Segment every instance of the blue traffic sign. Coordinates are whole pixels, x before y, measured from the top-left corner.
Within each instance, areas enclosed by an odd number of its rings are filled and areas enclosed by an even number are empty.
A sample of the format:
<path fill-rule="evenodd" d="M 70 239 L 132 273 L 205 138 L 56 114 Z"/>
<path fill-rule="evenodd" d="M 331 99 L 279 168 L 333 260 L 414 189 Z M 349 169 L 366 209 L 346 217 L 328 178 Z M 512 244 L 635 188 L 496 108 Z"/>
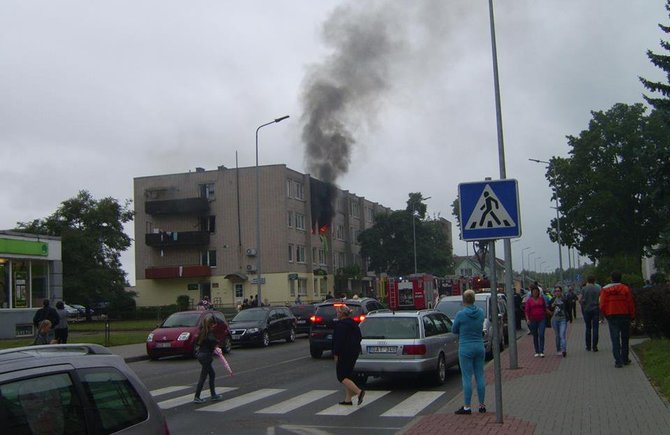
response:
<path fill-rule="evenodd" d="M 461 225 L 461 239 L 467 241 L 513 238 L 521 237 L 521 226 L 517 179 L 505 179 L 503 180 L 489 180 L 481 182 L 463 183 L 459 184 L 460 219 Z"/>

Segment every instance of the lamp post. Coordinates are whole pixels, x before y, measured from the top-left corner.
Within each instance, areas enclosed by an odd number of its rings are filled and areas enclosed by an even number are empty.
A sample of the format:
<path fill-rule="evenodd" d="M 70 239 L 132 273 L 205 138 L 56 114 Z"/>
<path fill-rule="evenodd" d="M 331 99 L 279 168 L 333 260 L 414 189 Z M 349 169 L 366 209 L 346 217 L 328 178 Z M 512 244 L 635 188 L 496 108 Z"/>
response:
<path fill-rule="evenodd" d="M 556 172 L 554 167 L 552 167 L 552 177 L 554 181 L 555 197 L 555 204 L 556 214 L 557 228 L 556 226 L 557 234 L 557 239 L 559 258 L 559 281 L 562 285 L 563 281 L 563 274 L 562 251 L 561 245 L 560 224 L 559 214 L 558 193 L 558 188 L 556 180 Z M 545 164 L 549 167 L 550 162 L 537 159 L 528 158 L 529 160 L 537 163 Z"/>
<path fill-rule="evenodd" d="M 276 123 L 278 123 L 290 117 L 286 115 L 269 122 L 261 125 L 256 129 L 255 140 L 255 167 L 256 189 L 256 256 L 257 290 L 257 305 L 262 306 L 261 291 L 261 246 L 260 223 L 260 192 L 259 169 L 259 157 L 258 146 L 259 130 L 264 127 Z"/>
<path fill-rule="evenodd" d="M 530 272 L 530 259 L 531 255 L 534 255 L 535 253 L 535 251 L 533 251 L 528 254 L 528 264 L 527 262 L 529 269 Z"/>
<path fill-rule="evenodd" d="M 526 288 L 525 283 L 525 273 L 524 268 L 525 270 L 524 261 L 524 251 L 525 251 L 532 248 L 530 247 L 526 247 L 521 250 L 522 269 L 521 274 L 522 272 L 522 286 L 524 289 Z"/>
<path fill-rule="evenodd" d="M 413 204 L 412 218 L 413 236 L 413 243 L 414 265 L 414 274 L 417 274 L 417 257 L 416 240 L 415 223 L 415 219 L 417 214 L 417 210 L 415 209 L 415 205 Z M 431 199 L 431 197 L 425 197 L 427 198 L 420 197 L 420 201 Z"/>

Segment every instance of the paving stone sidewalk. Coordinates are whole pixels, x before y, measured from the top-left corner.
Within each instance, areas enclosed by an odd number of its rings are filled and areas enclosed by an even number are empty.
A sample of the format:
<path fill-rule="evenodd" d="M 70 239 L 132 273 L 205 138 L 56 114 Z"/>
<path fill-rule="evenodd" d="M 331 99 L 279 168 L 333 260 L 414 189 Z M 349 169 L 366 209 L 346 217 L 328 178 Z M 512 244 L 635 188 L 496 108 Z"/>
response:
<path fill-rule="evenodd" d="M 670 407 L 651 385 L 641 368 L 635 354 L 631 352 L 632 364 L 615 369 L 607 323 L 600 325 L 599 353 L 585 351 L 583 320 L 581 316 L 568 325 L 568 346 L 566 358 L 556 355 L 553 329 L 546 330 L 545 358 L 534 358 L 532 336 L 524 335 L 517 342 L 519 369 L 510 370 L 507 350 L 501 354 L 503 423 L 496 423 L 493 363 L 486 365 L 488 413 L 484 414 L 474 413 L 468 416 L 460 416 L 453 413 L 463 402 L 462 392 L 456 396 L 436 414 L 415 418 L 399 433 L 411 435 L 444 434 L 670 434 Z M 477 403 L 476 390 L 473 395 L 473 404 Z M 643 340 L 632 339 L 631 346 Z"/>

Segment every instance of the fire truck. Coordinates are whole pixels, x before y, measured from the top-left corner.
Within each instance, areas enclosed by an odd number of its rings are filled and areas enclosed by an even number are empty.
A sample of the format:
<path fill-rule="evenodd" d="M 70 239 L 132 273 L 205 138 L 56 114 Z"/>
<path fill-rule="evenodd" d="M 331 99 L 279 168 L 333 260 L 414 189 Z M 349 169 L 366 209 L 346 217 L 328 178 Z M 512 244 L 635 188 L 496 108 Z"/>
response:
<path fill-rule="evenodd" d="M 420 273 L 418 274 L 412 274 L 405 278 L 389 278 L 387 282 L 387 291 L 389 308 L 393 310 L 416 310 L 429 308 L 433 308 L 437 294 L 437 287 L 435 278 L 429 274 Z"/>

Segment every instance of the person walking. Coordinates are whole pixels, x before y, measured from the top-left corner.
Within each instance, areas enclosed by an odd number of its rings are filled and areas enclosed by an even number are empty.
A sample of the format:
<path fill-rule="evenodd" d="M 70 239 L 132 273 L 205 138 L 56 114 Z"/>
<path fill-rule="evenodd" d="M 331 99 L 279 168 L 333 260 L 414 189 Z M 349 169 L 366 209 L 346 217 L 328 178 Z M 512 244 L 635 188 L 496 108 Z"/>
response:
<path fill-rule="evenodd" d="M 354 366 L 361 351 L 361 342 L 362 338 L 359 326 L 351 317 L 351 310 L 346 304 L 338 307 L 336 312 L 339 320 L 335 323 L 333 334 L 332 351 L 336 365 L 336 375 L 339 382 L 344 386 L 345 392 L 345 400 L 338 404 L 347 406 L 353 404 L 352 399 L 354 395 L 358 397 L 357 404 L 361 405 L 364 399 L 365 391 L 357 386 L 352 379 Z"/>
<path fill-rule="evenodd" d="M 486 412 L 485 399 L 485 391 L 486 383 L 484 373 L 485 350 L 482 333 L 485 315 L 482 309 L 474 305 L 475 299 L 475 294 L 473 290 L 466 290 L 462 296 L 464 308 L 456 314 L 451 331 L 459 337 L 459 363 L 461 371 L 464 397 L 464 405 L 454 412 L 458 415 L 471 415 L 472 380 L 473 374 L 476 380 L 480 414 Z"/>
<path fill-rule="evenodd" d="M 58 301 L 56 304 L 56 310 L 59 316 L 59 322 L 55 326 L 54 330 L 55 334 L 55 339 L 58 344 L 66 344 L 67 342 L 69 330 L 67 318 L 67 312 L 62 301 Z"/>
<path fill-rule="evenodd" d="M 40 345 L 55 344 L 56 342 L 53 336 L 53 332 L 51 328 L 52 324 L 50 320 L 46 319 L 39 323 L 37 332 L 32 345 Z"/>
<path fill-rule="evenodd" d="M 534 356 L 544 358 L 544 349 L 545 333 L 547 306 L 544 296 L 540 294 L 540 290 L 538 286 L 534 285 L 531 288 L 531 295 L 525 303 L 525 314 L 526 320 L 533 336 L 533 341 L 535 353 Z"/>
<path fill-rule="evenodd" d="M 554 296 L 549 305 L 549 310 L 552 314 L 551 321 L 555 335 L 557 355 L 567 356 L 567 323 L 572 321 L 572 311 L 570 302 L 568 297 L 563 295 L 562 287 L 558 285 L 554 287 Z"/>
<path fill-rule="evenodd" d="M 590 275 L 587 279 L 587 285 L 582 289 L 581 298 L 581 305 L 585 326 L 585 349 L 589 351 L 598 352 L 599 330 L 599 321 L 600 317 L 599 302 L 601 289 L 599 285 L 595 284 L 595 277 Z"/>
<path fill-rule="evenodd" d="M 577 295 L 574 290 L 574 286 L 570 285 L 567 292 L 564 296 L 568 302 L 568 307 L 567 307 L 571 314 L 569 322 L 571 323 L 573 319 L 577 319 Z"/>
<path fill-rule="evenodd" d="M 607 319 L 612 343 L 612 351 L 615 362 L 615 367 L 620 368 L 631 363 L 629 356 L 629 341 L 631 320 L 635 318 L 635 306 L 630 288 L 626 285 L 621 283 L 621 273 L 616 271 L 611 274 L 612 282 L 602 288 L 600 298 L 600 310 Z"/>
<path fill-rule="evenodd" d="M 42 303 L 43 307 L 37 310 L 33 318 L 33 325 L 37 330 L 40 326 L 41 322 L 44 320 L 50 320 L 50 326 L 56 325 L 60 322 L 60 317 L 58 313 L 54 308 L 50 306 L 50 302 L 49 299 L 44 299 Z M 55 335 L 54 331 L 50 327 L 48 341 L 50 342 L 55 339 Z"/>
<path fill-rule="evenodd" d="M 217 401 L 222 399 L 221 395 L 216 394 L 215 387 L 215 372 L 212 366 L 214 350 L 218 345 L 218 341 L 213 331 L 216 326 L 216 321 L 213 315 L 207 313 L 202 322 L 197 340 L 198 347 L 197 358 L 201 366 L 200 376 L 196 387 L 195 396 L 193 402 L 197 404 L 204 403 L 206 400 L 200 397 L 205 381 L 209 377 L 209 385 L 211 396 L 211 400 Z"/>

